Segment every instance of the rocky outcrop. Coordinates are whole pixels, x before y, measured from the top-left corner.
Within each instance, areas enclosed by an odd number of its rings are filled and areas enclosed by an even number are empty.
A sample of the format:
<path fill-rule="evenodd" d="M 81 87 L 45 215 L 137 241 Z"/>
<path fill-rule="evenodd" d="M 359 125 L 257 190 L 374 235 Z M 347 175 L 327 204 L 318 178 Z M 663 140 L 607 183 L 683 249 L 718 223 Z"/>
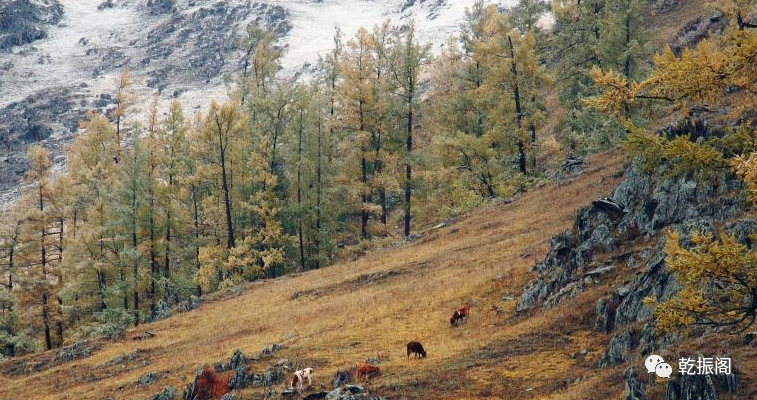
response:
<path fill-rule="evenodd" d="M 682 245 L 689 247 L 691 234 L 696 231 L 715 232 L 717 226 L 724 232 L 732 234 L 743 243 L 751 247 L 749 234 L 757 231 L 757 221 L 749 220 L 733 221 L 743 207 L 737 195 L 742 183 L 729 172 L 709 181 L 698 181 L 692 178 L 672 176 L 663 169 L 656 177 L 635 168 L 628 169 L 623 179 L 609 197 L 595 200 L 590 206 L 579 210 L 572 230 L 553 236 L 547 256 L 533 268 L 538 277 L 524 289 L 515 310 L 521 311 L 538 307 L 547 308 L 576 295 L 612 271 L 633 277 L 622 286 L 613 288 L 609 294 L 597 302 L 594 331 L 613 334 L 598 363 L 600 367 L 619 365 L 664 347 L 672 338 L 656 334 L 650 309 L 644 305 L 644 298 L 653 298 L 659 301 L 667 300 L 681 288 L 665 264 L 664 246 L 666 238 L 660 233 L 669 227 L 681 232 Z M 709 392 L 716 393 L 715 386 L 692 382 L 688 390 L 670 385 L 669 400 L 709 399 Z M 695 141 L 716 134 L 709 127 L 692 122 L 680 128 L 676 125 L 660 133 L 669 137 L 684 135 Z M 626 399 L 631 400 L 647 400 L 635 370 L 626 370 Z M 641 244 L 629 251 L 628 243 L 634 241 Z"/>
<path fill-rule="evenodd" d="M 15 46 L 22 46 L 47 37 L 46 25 L 57 24 L 63 16 L 64 9 L 57 0 L 7 0 L 0 3 L 0 53 L 8 51 Z"/>
<path fill-rule="evenodd" d="M 280 360 L 261 372 L 252 372 L 248 367 L 249 363 L 264 359 L 285 348 L 278 344 L 274 344 L 253 355 L 244 355 L 239 349 L 235 350 L 228 362 L 221 362 L 214 364 L 212 369 L 217 372 L 233 371 L 228 381 L 228 390 L 234 390 L 243 389 L 252 386 L 270 388 L 277 384 L 280 384 L 287 375 L 293 369 L 293 365 L 286 359 Z M 203 373 L 204 366 L 200 366 L 194 376 L 193 381 L 185 386 L 184 393 L 182 397 L 186 400 L 194 400 L 195 395 L 194 391 L 198 377 Z"/>
<path fill-rule="evenodd" d="M 718 393 L 735 393 L 737 386 L 736 378 L 734 374 L 722 375 L 687 375 L 675 374 L 668 382 L 665 389 L 665 400 L 718 400 Z M 629 367 L 624 371 L 623 376 L 625 386 L 624 395 L 624 400 L 648 400 L 644 385 L 640 380 L 638 371 L 633 367 Z"/>
<path fill-rule="evenodd" d="M 579 210 L 572 230 L 553 236 L 548 255 L 533 268 L 538 278 L 524 290 L 515 310 L 521 311 L 539 306 L 550 307 L 565 298 L 571 297 L 580 292 L 586 284 L 590 284 L 587 274 L 599 267 L 593 262 L 598 254 L 607 254 L 617 249 L 619 244 L 644 236 L 655 236 L 662 228 L 683 224 L 688 221 L 723 221 L 733 217 L 739 208 L 737 197 L 732 194 L 742 186 L 732 174 L 723 174 L 715 181 L 706 183 L 682 177 L 672 177 L 653 181 L 650 175 L 631 167 L 610 197 L 595 200 L 589 207 Z M 648 269 L 645 280 L 636 281 L 634 288 L 649 288 L 666 280 L 666 275 L 658 273 L 662 266 L 659 258 Z M 626 304 L 623 309 L 633 309 L 630 316 L 621 311 L 620 318 L 637 318 L 636 313 L 641 307 L 639 290 L 630 290 L 630 300 L 622 299 Z M 637 268 L 638 261 L 631 258 L 628 268 Z M 615 313 L 612 307 L 600 311 Z M 669 292 L 676 288 L 663 286 Z M 659 280 L 651 283 L 650 278 Z M 601 324 L 610 324 L 609 320 Z"/>
<path fill-rule="evenodd" d="M 627 352 L 638 347 L 639 354 L 644 356 L 652 353 L 670 340 L 669 336 L 660 336 L 655 333 L 651 310 L 643 304 L 643 299 L 649 297 L 662 301 L 667 300 L 679 290 L 680 286 L 666 268 L 663 247 L 665 238 L 660 238 L 651 258 L 642 273 L 638 274 L 630 285 L 615 290 L 609 296 L 598 301 L 595 330 L 607 333 L 616 331 L 605 354 L 600 361 L 600 366 L 617 365 L 625 361 Z M 752 246 L 749 234 L 757 231 L 757 221 L 749 219 L 726 222 L 722 227 L 722 232 L 733 235 L 741 244 Z M 691 235 L 695 232 L 715 233 L 716 228 L 712 221 L 704 220 L 693 220 L 675 226 L 681 234 L 682 245 L 688 246 Z M 637 340 L 629 340 L 630 336 Z"/>
<path fill-rule="evenodd" d="M 174 11 L 175 4 L 175 0 L 148 0 L 146 6 L 150 14 L 154 15 L 158 15 L 168 13 Z"/>
<path fill-rule="evenodd" d="M 585 160 L 582 158 L 571 155 L 563 161 L 557 171 L 555 172 L 554 179 L 558 181 L 562 181 L 577 177 L 581 172 L 583 168 Z"/>
<path fill-rule="evenodd" d="M 176 8 L 172 0 L 152 0 L 148 5 L 148 13 L 163 13 L 170 17 L 148 31 L 145 38 L 134 45 L 143 49 L 143 56 L 137 61 L 143 67 L 150 69 L 147 85 L 162 91 L 165 87 L 178 85 L 188 82 L 207 82 L 221 74 L 235 70 L 237 66 L 230 62 L 230 56 L 234 54 L 248 26 L 255 26 L 269 30 L 281 37 L 285 36 L 291 29 L 288 12 L 284 7 L 262 3 L 247 2 L 240 4 L 229 4 L 225 2 L 217 2 L 206 7 L 185 10 Z M 119 66 L 104 64 L 99 70 L 110 70 Z"/>
<path fill-rule="evenodd" d="M 145 386 L 150 385 L 158 381 L 159 377 L 158 373 L 154 372 L 149 372 L 142 375 L 137 379 L 136 384 L 136 385 L 141 386 Z"/>
<path fill-rule="evenodd" d="M 382 400 L 382 397 L 374 397 L 370 396 L 366 390 L 362 386 L 354 385 L 346 385 L 330 392 L 326 395 L 325 399 L 330 400 Z"/>
<path fill-rule="evenodd" d="M 718 400 L 717 393 L 734 393 L 737 388 L 737 383 L 735 375 L 730 374 L 724 375 L 678 375 L 667 384 L 666 391 L 665 400 Z"/>
<path fill-rule="evenodd" d="M 78 130 L 80 121 L 86 119 L 87 109 L 105 113 L 113 107 L 111 97 L 104 95 L 92 99 L 85 93 L 85 87 L 61 87 L 40 92 L 30 96 L 21 101 L 11 103 L 0 109 L 0 204 L 14 197 L 28 165 L 26 158 L 26 151 L 29 145 L 35 143 L 42 143 L 49 149 L 56 164 L 62 164 L 64 157 L 63 148 L 75 135 Z"/>
<path fill-rule="evenodd" d="M 150 398 L 150 400 L 174 400 L 174 397 L 176 392 L 174 388 L 172 387 L 166 387 L 163 391 Z"/>
<path fill-rule="evenodd" d="M 706 16 L 701 16 L 688 22 L 678 33 L 670 45 L 671 49 L 675 54 L 679 54 L 685 48 L 692 47 L 704 39 L 722 33 L 728 25 L 728 20 L 722 12 L 718 11 Z"/>
<path fill-rule="evenodd" d="M 648 399 L 645 393 L 644 387 L 639 381 L 638 377 L 638 373 L 635 368 L 631 367 L 624 371 L 623 375 L 625 384 L 624 397 L 625 400 L 646 400 Z"/>

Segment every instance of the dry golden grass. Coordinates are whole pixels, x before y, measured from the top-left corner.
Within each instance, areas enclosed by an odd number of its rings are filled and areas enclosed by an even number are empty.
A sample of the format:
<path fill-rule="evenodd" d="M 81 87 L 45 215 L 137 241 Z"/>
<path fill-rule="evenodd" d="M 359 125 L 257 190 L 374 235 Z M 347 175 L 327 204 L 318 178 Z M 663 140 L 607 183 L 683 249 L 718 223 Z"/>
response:
<path fill-rule="evenodd" d="M 443 399 L 588 399 L 617 397 L 622 390 L 618 371 L 611 369 L 598 373 L 593 367 L 608 337 L 591 333 L 590 311 L 606 287 L 599 286 L 556 308 L 519 315 L 513 314 L 515 300 L 501 301 L 503 294 L 517 295 L 532 276 L 530 268 L 547 252 L 550 236 L 571 226 L 577 208 L 607 193 L 618 183 L 614 173 L 622 168 L 622 156 L 618 150 L 593 157 L 581 177 L 561 186 L 550 184 L 526 194 L 512 203 L 487 206 L 461 218 L 449 226 L 429 232 L 417 241 L 320 270 L 248 285 L 239 296 L 208 302 L 197 310 L 141 327 L 128 336 L 147 330 L 157 333 L 155 338 L 140 341 L 126 340 L 108 343 L 90 357 L 27 376 L 10 378 L 0 375 L 0 399 L 144 399 L 170 385 L 180 389 L 191 380 L 197 365 L 227 360 L 235 348 L 251 354 L 275 342 L 287 347 L 273 359 L 305 360 L 316 368 L 317 382 L 328 384 L 335 369 L 344 369 L 378 354 L 384 375 L 368 385 L 373 392 L 394 398 Z M 451 311 L 465 301 L 473 302 L 473 314 L 467 323 L 451 330 L 448 320 Z M 409 340 L 421 340 L 430 355 L 425 360 L 406 360 L 405 345 Z M 115 367 L 102 367 L 102 363 L 137 349 L 142 351 L 137 359 Z M 145 388 L 133 383 L 146 372 L 158 372 L 160 381 Z M 376 274 L 370 284 L 359 278 L 365 274 Z M 592 350 L 588 356 L 577 355 L 582 348 Z M 503 313 L 489 310 L 495 304 Z M 294 292 L 305 293 L 292 300 Z"/>

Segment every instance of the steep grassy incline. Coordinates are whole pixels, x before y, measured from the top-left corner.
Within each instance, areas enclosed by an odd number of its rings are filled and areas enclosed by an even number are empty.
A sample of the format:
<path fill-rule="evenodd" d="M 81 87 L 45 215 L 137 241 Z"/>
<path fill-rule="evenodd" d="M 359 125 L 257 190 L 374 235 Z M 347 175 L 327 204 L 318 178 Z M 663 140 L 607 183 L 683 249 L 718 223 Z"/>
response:
<path fill-rule="evenodd" d="M 591 399 L 616 397 L 623 391 L 619 369 L 595 370 L 596 362 L 608 336 L 591 332 L 595 302 L 608 288 L 601 284 L 550 310 L 518 314 L 514 313 L 515 299 L 532 275 L 530 268 L 547 252 L 550 236 L 571 226 L 577 208 L 609 193 L 618 182 L 617 173 L 623 166 L 619 150 L 591 158 L 580 176 L 569 182 L 550 184 L 526 194 L 510 203 L 486 206 L 442 228 L 429 231 L 414 242 L 320 270 L 248 285 L 240 293 L 204 303 L 199 309 L 129 331 L 125 340 L 104 343 L 91 356 L 26 375 L 7 376 L 8 362 L 0 365 L 0 399 L 146 399 L 168 386 L 183 388 L 200 364 L 226 361 L 235 348 L 251 354 L 275 342 L 286 346 L 271 362 L 283 357 L 315 366 L 317 382 L 329 385 L 334 372 L 370 357 L 379 357 L 384 375 L 367 385 L 373 394 L 396 398 L 436 399 L 471 398 L 494 399 Z M 452 309 L 469 300 L 474 306 L 469 322 L 452 330 L 448 321 Z M 420 340 L 429 352 L 426 360 L 406 360 L 404 345 L 411 340 Z M 136 385 L 137 378 L 149 372 L 157 372 L 157 383 Z M 134 340 L 143 330 L 156 333 L 151 339 Z M 118 363 L 108 362 L 124 354 L 133 355 Z M 49 353 L 30 357 L 30 361 L 53 356 Z"/>

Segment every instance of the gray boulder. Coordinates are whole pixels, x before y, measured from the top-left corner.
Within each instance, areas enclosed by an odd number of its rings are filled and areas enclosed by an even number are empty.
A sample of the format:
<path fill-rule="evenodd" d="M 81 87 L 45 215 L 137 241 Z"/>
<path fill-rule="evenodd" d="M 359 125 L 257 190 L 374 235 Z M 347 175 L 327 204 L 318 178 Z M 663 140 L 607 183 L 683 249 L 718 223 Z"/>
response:
<path fill-rule="evenodd" d="M 717 400 L 717 390 L 712 375 L 678 375 L 676 379 L 672 380 L 667 384 L 665 400 Z"/>
<path fill-rule="evenodd" d="M 172 387 L 166 387 L 162 392 L 157 394 L 150 399 L 151 400 L 173 400 L 175 395 L 175 389 Z"/>
<path fill-rule="evenodd" d="M 47 37 L 46 25 L 57 24 L 61 19 L 65 10 L 57 0 L 7 0 L 0 3 L 0 52 L 8 51 L 14 46 L 21 46 Z"/>
<path fill-rule="evenodd" d="M 156 382 L 159 378 L 159 377 L 158 373 L 154 372 L 149 372 L 140 376 L 136 382 L 137 386 L 145 386 L 150 385 Z"/>
<path fill-rule="evenodd" d="M 625 384 L 624 400 L 646 400 L 648 399 L 645 393 L 644 387 L 638 379 L 638 373 L 635 368 L 630 367 L 625 370 L 623 375 Z"/>
<path fill-rule="evenodd" d="M 599 367 L 613 366 L 622 364 L 623 362 L 627 360 L 631 350 L 637 347 L 639 342 L 639 334 L 632 329 L 628 329 L 614 336 L 611 340 L 606 353 L 602 357 L 599 362 Z"/>
<path fill-rule="evenodd" d="M 354 385 L 345 385 L 344 387 L 335 389 L 327 394 L 326 397 L 327 400 L 363 400 L 367 399 L 367 394 L 366 396 L 365 390 L 362 386 Z"/>

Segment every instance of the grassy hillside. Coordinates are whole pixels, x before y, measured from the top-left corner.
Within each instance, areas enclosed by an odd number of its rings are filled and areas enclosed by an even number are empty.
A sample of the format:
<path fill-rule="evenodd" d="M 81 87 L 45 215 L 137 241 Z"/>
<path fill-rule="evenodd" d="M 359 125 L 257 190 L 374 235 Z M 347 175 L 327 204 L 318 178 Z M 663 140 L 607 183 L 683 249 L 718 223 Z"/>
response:
<path fill-rule="evenodd" d="M 515 298 L 531 275 L 528 269 L 546 253 L 550 236 L 571 226 L 577 208 L 608 192 L 617 182 L 616 173 L 621 167 L 620 151 L 594 156 L 581 176 L 566 185 L 549 184 L 508 204 L 490 205 L 426 235 L 412 243 L 372 254 L 325 269 L 247 286 L 239 295 L 208 302 L 199 309 L 130 331 L 126 336 L 132 338 L 147 330 L 157 334 L 152 339 L 109 342 L 89 357 L 26 376 L 0 375 L 0 398 L 49 399 L 145 399 L 168 385 L 180 388 L 190 381 L 199 364 L 225 361 L 237 347 L 248 354 L 276 342 L 287 346 L 278 356 L 315 366 L 318 382 L 328 385 L 334 372 L 370 357 L 379 357 L 384 376 L 369 385 L 372 392 L 398 398 L 596 398 L 598 391 L 616 395 L 623 389 L 618 378 L 608 383 L 607 376 L 619 377 L 617 371 L 605 370 L 601 376 L 592 370 L 606 336 L 591 333 L 592 311 L 601 289 L 590 290 L 573 301 L 545 312 L 517 316 L 514 311 Z M 448 320 L 451 310 L 469 299 L 474 305 L 472 319 L 462 327 L 451 329 Z M 413 339 L 421 340 L 430 355 L 426 360 L 406 360 L 404 344 Z M 148 386 L 137 386 L 134 381 L 147 372 L 158 372 L 158 382 Z M 104 366 L 110 359 L 138 350 L 137 357 L 118 366 Z M 0 365 L 7 373 L 10 363 Z M 51 357 L 49 353 L 33 357 Z"/>

